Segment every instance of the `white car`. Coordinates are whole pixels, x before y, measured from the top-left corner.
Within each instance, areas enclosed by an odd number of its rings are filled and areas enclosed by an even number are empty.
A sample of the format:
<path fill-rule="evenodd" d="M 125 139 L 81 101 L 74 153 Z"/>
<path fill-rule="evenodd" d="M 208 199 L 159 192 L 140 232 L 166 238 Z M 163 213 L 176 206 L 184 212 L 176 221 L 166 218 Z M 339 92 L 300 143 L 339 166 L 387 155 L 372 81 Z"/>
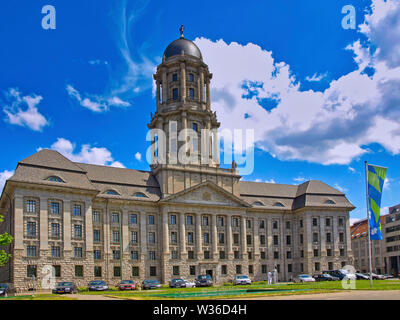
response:
<path fill-rule="evenodd" d="M 250 285 L 251 283 L 251 281 L 247 275 L 238 275 L 240 276 L 236 276 L 233 282 L 234 285 Z"/>
<path fill-rule="evenodd" d="M 194 281 L 184 280 L 185 287 L 188 288 L 192 288 L 196 287 L 196 285 Z"/>
<path fill-rule="evenodd" d="M 311 276 L 307 274 L 300 274 L 302 275 L 298 275 L 294 280 L 295 283 L 312 282 L 314 282 L 317 280 Z"/>

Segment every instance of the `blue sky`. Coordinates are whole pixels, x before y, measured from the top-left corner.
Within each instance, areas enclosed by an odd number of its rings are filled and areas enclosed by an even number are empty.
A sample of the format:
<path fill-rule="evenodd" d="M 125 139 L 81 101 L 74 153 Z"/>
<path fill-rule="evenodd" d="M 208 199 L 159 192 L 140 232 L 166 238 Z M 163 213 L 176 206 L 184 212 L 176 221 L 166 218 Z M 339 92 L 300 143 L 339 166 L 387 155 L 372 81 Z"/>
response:
<path fill-rule="evenodd" d="M 145 154 L 148 144 L 145 140 L 150 113 L 155 111 L 152 76 L 166 46 L 179 36 L 178 27 L 185 24 L 185 37 L 195 41 L 214 76 L 212 83 L 212 108 L 217 111 L 219 119 L 226 128 L 252 128 L 256 131 L 255 171 L 244 180 L 297 184 L 309 179 L 321 180 L 344 191 L 357 208 L 351 214 L 352 218 L 365 218 L 364 161 L 388 167 L 388 178 L 383 195 L 382 207 L 388 207 L 399 203 L 400 179 L 399 161 L 400 143 L 400 92 L 399 24 L 400 18 L 399 0 L 351 0 L 356 12 L 357 30 L 342 29 L 342 8 L 348 1 L 289 0 L 275 1 L 203 1 L 199 3 L 184 1 L 113 1 L 99 0 L 41 1 L 17 0 L 0 2 L 0 38 L 3 46 L 0 52 L 0 129 L 3 153 L 0 159 L 0 184 L 13 173 L 17 162 L 36 152 L 40 148 L 53 148 L 78 161 L 148 170 Z M 44 30 L 41 25 L 43 6 L 49 4 L 56 8 L 56 30 Z"/>

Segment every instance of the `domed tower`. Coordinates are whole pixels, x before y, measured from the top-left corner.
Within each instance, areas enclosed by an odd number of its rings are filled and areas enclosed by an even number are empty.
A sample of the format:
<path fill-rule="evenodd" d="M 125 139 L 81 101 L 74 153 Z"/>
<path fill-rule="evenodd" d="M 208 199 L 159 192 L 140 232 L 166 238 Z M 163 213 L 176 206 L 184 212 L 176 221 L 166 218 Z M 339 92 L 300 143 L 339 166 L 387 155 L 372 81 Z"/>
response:
<path fill-rule="evenodd" d="M 162 61 L 153 77 L 156 82 L 156 113 L 151 115 L 151 120 L 147 127 L 152 130 L 152 161 L 151 168 L 159 183 L 164 197 L 171 195 L 205 181 L 213 182 L 234 194 L 238 194 L 238 182 L 240 178 L 235 169 L 220 169 L 219 158 L 218 131 L 220 124 L 217 120 L 216 113 L 211 111 L 210 82 L 212 75 L 204 61 L 200 50 L 195 43 L 183 37 L 183 25 L 180 38 L 170 43 L 164 52 Z"/>

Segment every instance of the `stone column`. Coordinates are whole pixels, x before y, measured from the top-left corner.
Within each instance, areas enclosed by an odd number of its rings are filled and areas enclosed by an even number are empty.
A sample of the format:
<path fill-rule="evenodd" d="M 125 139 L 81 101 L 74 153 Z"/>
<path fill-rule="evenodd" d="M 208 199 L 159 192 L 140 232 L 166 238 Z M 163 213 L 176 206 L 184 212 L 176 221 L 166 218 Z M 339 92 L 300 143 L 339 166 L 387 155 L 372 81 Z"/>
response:
<path fill-rule="evenodd" d="M 215 128 L 212 130 L 213 134 L 213 142 L 214 154 L 214 158 L 216 162 L 216 164 L 218 164 L 220 163 L 219 152 L 218 132 L 218 128 Z"/>
<path fill-rule="evenodd" d="M 161 85 L 159 80 L 156 80 L 156 99 L 157 111 L 159 111 L 160 101 L 160 85 Z"/>
<path fill-rule="evenodd" d="M 232 216 L 228 215 L 227 218 L 227 244 L 228 256 L 232 254 L 233 254 L 232 239 Z"/>
<path fill-rule="evenodd" d="M 202 248 L 202 237 L 201 232 L 202 234 L 201 221 L 201 215 L 200 213 L 196 213 L 196 245 L 197 259 L 200 260 L 201 260 Z"/>
<path fill-rule="evenodd" d="M 24 222 L 23 217 L 24 207 L 24 203 L 23 196 L 21 195 L 15 195 L 14 199 L 15 203 L 14 214 L 14 249 L 24 249 L 23 239 L 24 237 Z"/>
<path fill-rule="evenodd" d="M 165 255 L 170 253 L 169 234 L 168 216 L 168 212 L 164 209 L 162 213 L 162 219 L 163 237 L 163 254 Z"/>
<path fill-rule="evenodd" d="M 207 102 L 207 110 L 210 110 L 211 108 L 211 104 L 210 89 L 210 80 L 208 79 L 206 84 L 206 88 Z"/>
<path fill-rule="evenodd" d="M 242 215 L 241 218 L 241 234 L 240 232 L 241 238 L 241 243 L 243 259 L 247 256 L 247 249 L 246 234 L 247 236 L 246 229 L 246 219 L 245 215 Z"/>
<path fill-rule="evenodd" d="M 325 222 L 325 218 L 324 216 L 320 216 L 320 242 L 319 240 L 320 246 L 320 255 L 321 257 L 325 257 L 327 256 L 326 251 L 326 239 Z M 324 268 L 324 259 L 321 259 L 321 270 L 325 269 Z"/>
<path fill-rule="evenodd" d="M 146 278 L 146 270 L 145 265 L 146 267 L 147 249 L 147 229 L 146 218 L 146 214 L 143 210 L 140 213 L 140 258 L 141 264 L 140 269 L 140 277 L 142 278 Z"/>
<path fill-rule="evenodd" d="M 200 96 L 199 95 L 200 100 L 200 102 L 202 105 L 205 101 L 204 92 L 204 72 L 203 68 L 200 68 L 200 83 L 199 90 Z"/>
<path fill-rule="evenodd" d="M 72 232 L 71 227 L 71 201 L 69 200 L 64 200 L 63 209 L 64 207 L 63 222 L 63 227 L 64 247 L 64 251 L 70 251 L 72 250 L 71 241 Z"/>
<path fill-rule="evenodd" d="M 85 204 L 85 230 L 86 250 L 88 252 L 92 252 L 93 250 L 93 228 L 92 221 L 93 223 L 92 214 L 92 205 L 91 201 L 86 201 Z"/>
<path fill-rule="evenodd" d="M 347 263 L 351 263 L 350 259 L 351 260 L 353 260 L 353 255 L 351 245 L 351 240 L 350 225 L 350 221 L 348 213 L 347 212 L 345 223 L 345 238 L 347 258 L 348 259 Z M 384 254 L 383 253 L 383 251 L 381 247 L 380 248 L 380 255 Z"/>
<path fill-rule="evenodd" d="M 333 245 L 334 251 L 334 255 L 336 261 L 339 254 L 339 240 L 338 223 L 338 218 L 337 216 L 333 216 L 333 241 L 334 247 Z"/>
<path fill-rule="evenodd" d="M 40 250 L 48 250 L 48 235 L 49 231 L 48 218 L 48 199 L 46 198 L 40 198 L 40 223 L 39 230 L 40 246 Z"/>
<path fill-rule="evenodd" d="M 185 213 L 181 211 L 179 220 L 180 232 L 180 246 L 181 254 L 186 254 L 186 236 L 185 217 Z"/>
<path fill-rule="evenodd" d="M 211 223 L 212 241 L 212 250 L 213 260 L 218 259 L 218 240 L 217 227 L 216 216 L 217 215 L 213 214 L 211 216 Z"/>
<path fill-rule="evenodd" d="M 254 217 L 253 222 L 253 235 L 254 246 L 253 244 L 254 249 L 254 253 L 253 253 L 255 262 L 256 261 L 259 260 L 260 252 L 259 247 L 260 243 L 259 236 L 259 226 L 258 217 Z"/>
<path fill-rule="evenodd" d="M 181 86 L 181 101 L 184 102 L 186 101 L 186 72 L 185 63 L 181 63 L 180 65 L 181 71 L 181 80 L 180 82 Z"/>
<path fill-rule="evenodd" d="M 162 104 L 165 104 L 167 101 L 167 94 L 168 90 L 167 77 L 166 70 L 164 67 L 162 70 Z"/>
<path fill-rule="evenodd" d="M 129 245 L 130 241 L 129 228 L 129 212 L 126 210 L 122 210 L 121 212 L 122 218 L 121 216 L 122 230 L 121 240 L 122 238 L 121 247 L 121 254 L 129 254 Z"/>

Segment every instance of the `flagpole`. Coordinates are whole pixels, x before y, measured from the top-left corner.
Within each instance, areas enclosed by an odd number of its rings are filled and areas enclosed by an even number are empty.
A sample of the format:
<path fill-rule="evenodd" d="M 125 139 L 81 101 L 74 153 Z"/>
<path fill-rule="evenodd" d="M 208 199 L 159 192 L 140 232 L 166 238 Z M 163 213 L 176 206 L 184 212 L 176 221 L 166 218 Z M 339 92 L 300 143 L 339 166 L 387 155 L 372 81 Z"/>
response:
<path fill-rule="evenodd" d="M 370 227 L 370 220 L 369 201 L 368 182 L 368 168 L 367 161 L 365 161 L 365 169 L 366 189 L 366 202 L 367 214 L 368 234 L 368 239 L 369 265 L 370 285 L 371 289 L 373 287 L 372 270 L 372 265 L 371 246 Z"/>

